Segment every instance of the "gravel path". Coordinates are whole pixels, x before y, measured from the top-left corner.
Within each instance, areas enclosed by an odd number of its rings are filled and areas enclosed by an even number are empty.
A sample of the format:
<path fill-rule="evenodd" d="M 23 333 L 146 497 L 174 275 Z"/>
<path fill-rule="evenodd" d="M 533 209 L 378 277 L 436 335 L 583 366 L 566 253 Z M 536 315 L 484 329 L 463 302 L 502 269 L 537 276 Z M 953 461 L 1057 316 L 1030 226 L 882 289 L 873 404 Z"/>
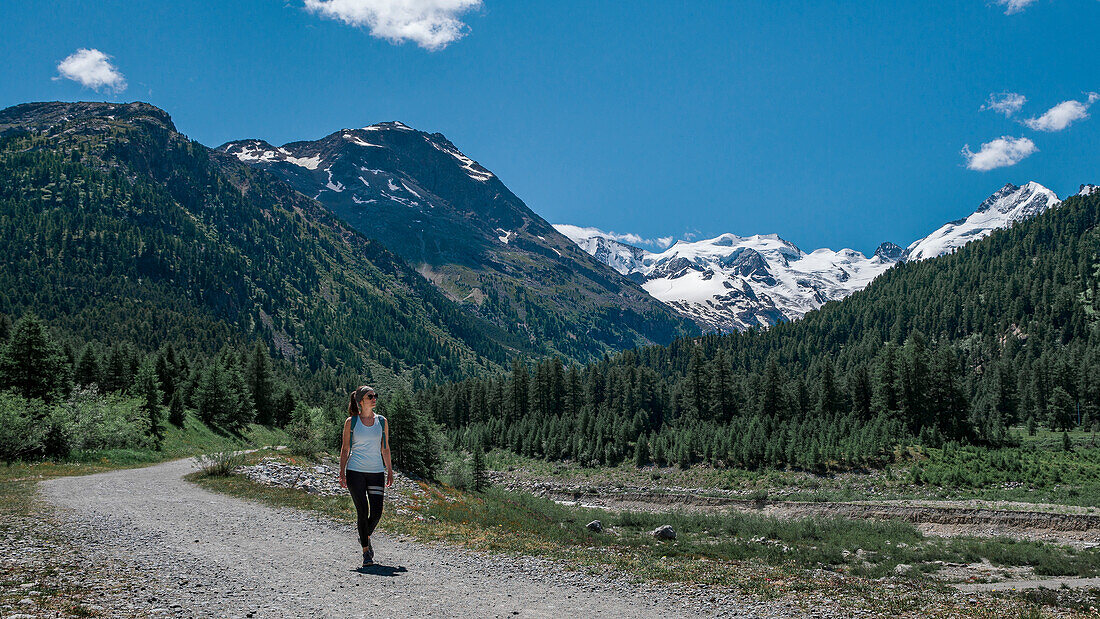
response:
<path fill-rule="evenodd" d="M 802 616 L 798 609 L 735 599 L 716 600 L 674 595 L 658 587 L 640 586 L 557 570 L 549 561 L 488 556 L 465 551 L 424 545 L 378 532 L 374 538 L 379 565 L 365 573 L 355 570 L 360 559 L 352 528 L 296 510 L 274 508 L 203 490 L 181 478 L 194 469 L 189 459 L 144 468 L 49 480 L 40 485 L 42 495 L 57 506 L 74 541 L 91 561 L 130 561 L 156 584 L 150 612 L 191 616 L 334 616 L 407 617 L 411 616 L 546 617 L 578 616 L 627 617 L 722 615 L 768 617 Z"/>

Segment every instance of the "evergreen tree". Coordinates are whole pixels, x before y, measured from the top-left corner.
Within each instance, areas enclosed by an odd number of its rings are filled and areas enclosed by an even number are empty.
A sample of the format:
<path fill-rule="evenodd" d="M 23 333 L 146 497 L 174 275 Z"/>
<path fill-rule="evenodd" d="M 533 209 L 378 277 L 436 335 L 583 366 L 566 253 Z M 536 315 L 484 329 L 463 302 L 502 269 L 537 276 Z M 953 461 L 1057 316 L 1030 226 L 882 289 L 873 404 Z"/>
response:
<path fill-rule="evenodd" d="M 64 356 L 59 346 L 54 342 L 44 324 L 34 314 L 26 314 L 14 323 L 10 337 L 0 352 L 0 389 L 10 389 L 15 393 L 29 399 L 40 399 L 48 403 L 67 392 L 68 380 Z"/>
<path fill-rule="evenodd" d="M 251 399 L 249 405 L 254 414 L 256 422 L 265 425 L 272 425 L 275 414 L 275 405 L 274 378 L 269 353 L 263 343 L 258 341 L 253 348 L 250 356 L 245 375 L 245 380 Z"/>
<path fill-rule="evenodd" d="M 841 392 L 837 384 L 832 361 L 826 357 L 819 378 L 818 399 L 816 408 L 818 413 L 827 417 L 833 417 L 841 413 L 843 406 Z"/>
<path fill-rule="evenodd" d="M 288 386 L 283 388 L 282 393 L 277 402 L 275 408 L 276 413 L 272 421 L 275 426 L 280 427 L 284 427 L 290 420 L 296 405 L 296 399 L 292 389 Z"/>
<path fill-rule="evenodd" d="M 154 449 L 161 450 L 165 429 L 162 422 L 163 417 L 161 408 L 162 392 L 159 386 L 155 362 L 146 362 L 140 366 L 136 376 L 133 391 L 140 401 L 140 409 L 147 420 L 147 433 L 153 440 Z"/>
<path fill-rule="evenodd" d="M 182 396 L 177 392 L 172 395 L 169 405 L 169 411 L 168 422 L 179 428 L 183 428 L 185 421 L 185 411 L 182 400 Z"/>
<path fill-rule="evenodd" d="M 94 346 L 88 343 L 84 348 L 77 362 L 74 373 L 74 381 L 76 385 L 83 386 L 88 386 L 94 384 L 100 384 L 100 368 L 99 359 Z"/>
<path fill-rule="evenodd" d="M 116 344 L 111 347 L 101 373 L 102 381 L 101 387 L 107 392 L 123 392 L 133 383 L 130 371 L 130 356 L 126 345 Z"/>
<path fill-rule="evenodd" d="M 485 460 L 485 453 L 479 441 L 474 447 L 472 455 L 471 470 L 472 484 L 475 491 L 480 492 L 487 488 L 488 484 L 487 468 Z"/>
<path fill-rule="evenodd" d="M 640 468 L 649 464 L 649 459 L 648 438 L 646 435 L 638 436 L 635 447 L 634 456 L 634 462 L 635 466 Z"/>
<path fill-rule="evenodd" d="M 441 450 L 441 438 L 439 429 L 423 410 L 415 406 L 408 394 L 399 390 L 382 403 L 383 414 L 389 422 L 389 437 L 393 465 L 409 473 L 433 480 L 442 459 Z"/>
<path fill-rule="evenodd" d="M 220 363 L 215 361 L 208 364 L 202 373 L 194 394 L 196 409 L 199 417 L 204 423 L 230 429 L 234 427 L 233 422 L 239 419 L 240 400 L 236 394 L 232 392 L 229 386 L 226 372 Z"/>
<path fill-rule="evenodd" d="M 1075 417 L 1075 406 L 1073 400 L 1067 391 L 1060 386 L 1056 386 L 1053 390 L 1051 399 L 1048 408 L 1048 413 L 1049 425 L 1052 430 L 1059 431 L 1067 431 L 1073 428 Z"/>

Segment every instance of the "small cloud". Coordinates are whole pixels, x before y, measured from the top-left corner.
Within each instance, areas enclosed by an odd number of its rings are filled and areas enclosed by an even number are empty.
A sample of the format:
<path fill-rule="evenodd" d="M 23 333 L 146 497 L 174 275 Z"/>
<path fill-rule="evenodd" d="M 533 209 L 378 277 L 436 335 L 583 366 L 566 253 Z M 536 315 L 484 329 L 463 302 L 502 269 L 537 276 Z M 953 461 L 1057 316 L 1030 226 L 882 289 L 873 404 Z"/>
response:
<path fill-rule="evenodd" d="M 1034 130 L 1050 132 L 1061 131 L 1077 120 L 1082 120 L 1088 118 L 1088 110 L 1091 105 L 1100 98 L 1097 93 L 1089 93 L 1086 100 L 1082 102 L 1071 100 L 1062 102 L 1049 109 L 1041 116 L 1024 120 L 1023 124 Z"/>
<path fill-rule="evenodd" d="M 1015 112 L 1019 111 L 1026 102 L 1026 97 L 1020 94 L 1011 92 L 1003 92 L 1001 93 L 991 93 L 986 103 L 980 108 L 982 111 L 991 110 L 1003 114 L 1006 118 L 1012 116 Z"/>
<path fill-rule="evenodd" d="M 326 17 L 339 20 L 349 25 L 368 28 L 371 35 L 394 43 L 410 41 L 429 51 L 437 51 L 465 36 L 469 28 L 459 18 L 462 14 L 481 6 L 481 0 L 305 0 L 305 9 Z"/>
<path fill-rule="evenodd" d="M 994 0 L 996 4 L 1005 7 L 1005 14 L 1010 15 L 1022 12 L 1024 10 L 1029 6 L 1038 0 Z"/>
<path fill-rule="evenodd" d="M 978 152 L 971 152 L 969 145 L 965 145 L 961 152 L 967 162 L 967 169 L 979 171 L 985 171 L 1014 165 L 1038 150 L 1033 141 L 1025 137 L 1017 138 L 1004 136 L 987 143 L 983 143 Z"/>
<path fill-rule="evenodd" d="M 635 246 L 644 246 L 666 248 L 673 242 L 673 237 L 661 237 L 654 239 L 649 239 L 633 233 L 625 233 L 607 232 L 594 227 L 582 227 L 569 224 L 553 224 L 554 228 L 564 235 L 577 242 L 584 239 L 595 237 L 601 237 Z"/>
<path fill-rule="evenodd" d="M 123 75 L 110 61 L 111 57 L 97 49 L 89 49 L 81 48 L 61 61 L 57 67 L 59 75 L 53 79 L 68 79 L 79 83 L 83 86 L 98 91 L 102 89 L 117 93 L 124 91 L 127 87 L 127 83 Z"/>

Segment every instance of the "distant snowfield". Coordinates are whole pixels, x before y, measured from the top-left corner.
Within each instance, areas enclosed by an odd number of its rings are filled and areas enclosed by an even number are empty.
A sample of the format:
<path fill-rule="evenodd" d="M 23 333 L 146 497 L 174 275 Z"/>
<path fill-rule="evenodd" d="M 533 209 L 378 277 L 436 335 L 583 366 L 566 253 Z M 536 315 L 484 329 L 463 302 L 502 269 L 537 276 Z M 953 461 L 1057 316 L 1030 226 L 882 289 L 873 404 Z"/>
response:
<path fill-rule="evenodd" d="M 622 274 L 636 280 L 650 294 L 709 330 L 731 331 L 770 326 L 780 321 L 794 320 L 829 301 L 842 299 L 864 287 L 898 262 L 928 259 L 956 251 L 959 247 L 1042 212 L 1061 203 L 1055 192 L 1031 181 L 1021 187 L 1008 184 L 981 203 L 978 209 L 967 218 L 946 224 L 904 250 L 891 243 L 883 243 L 872 257 L 848 248 L 835 251 L 824 247 L 807 253 L 775 234 L 742 237 L 730 233 L 695 242 L 679 241 L 662 252 L 651 252 L 623 242 L 622 237 L 575 225 L 557 223 L 556 228 L 589 254 Z M 1100 190 L 1096 185 L 1082 185 L 1079 195 L 1089 195 Z"/>

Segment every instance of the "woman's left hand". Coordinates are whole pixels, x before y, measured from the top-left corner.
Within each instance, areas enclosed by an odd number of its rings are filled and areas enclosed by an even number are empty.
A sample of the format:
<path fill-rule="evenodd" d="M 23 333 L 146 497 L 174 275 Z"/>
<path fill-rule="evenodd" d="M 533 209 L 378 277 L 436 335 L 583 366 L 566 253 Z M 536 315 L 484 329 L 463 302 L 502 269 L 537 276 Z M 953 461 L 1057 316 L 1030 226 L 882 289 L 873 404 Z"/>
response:
<path fill-rule="evenodd" d="M 393 484 L 394 478 L 392 470 L 387 473 L 386 487 L 391 487 Z"/>

